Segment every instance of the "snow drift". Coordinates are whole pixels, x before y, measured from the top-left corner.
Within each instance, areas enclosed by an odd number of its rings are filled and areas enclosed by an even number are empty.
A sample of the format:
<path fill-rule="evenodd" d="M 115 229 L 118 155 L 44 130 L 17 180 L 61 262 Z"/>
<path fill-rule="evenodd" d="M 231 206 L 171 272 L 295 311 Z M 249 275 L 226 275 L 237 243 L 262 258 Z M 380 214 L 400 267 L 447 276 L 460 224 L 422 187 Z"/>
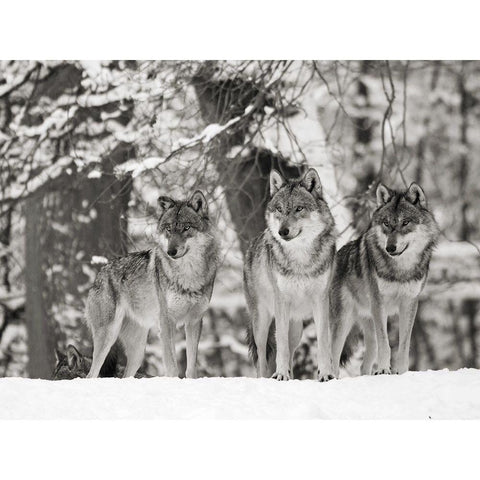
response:
<path fill-rule="evenodd" d="M 283 382 L 266 379 L 240 378 L 204 378 L 195 380 L 164 378 L 138 379 L 102 379 L 90 380 L 80 379 L 56 382 L 16 378 L 0 378 L 0 418 L 5 419 L 465 419 L 480 418 L 480 369 L 463 369 L 456 371 L 409 372 L 400 376 L 369 376 L 350 378 L 323 383 L 308 380 Z"/>

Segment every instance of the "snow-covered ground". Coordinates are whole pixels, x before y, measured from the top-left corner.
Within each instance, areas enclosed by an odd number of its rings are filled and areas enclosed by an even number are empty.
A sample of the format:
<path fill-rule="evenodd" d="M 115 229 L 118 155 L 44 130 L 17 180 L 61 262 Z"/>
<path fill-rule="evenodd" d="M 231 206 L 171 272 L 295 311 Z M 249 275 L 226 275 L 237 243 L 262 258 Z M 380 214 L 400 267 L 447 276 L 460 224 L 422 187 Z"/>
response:
<path fill-rule="evenodd" d="M 308 380 L 283 382 L 266 379 L 238 378 L 206 378 L 194 380 L 164 378 L 75 380 L 55 382 L 17 378 L 0 378 L 0 419 L 430 419 L 480 419 L 480 370 L 464 369 L 456 371 L 410 372 L 400 376 L 369 376 L 350 378 L 323 383 Z"/>

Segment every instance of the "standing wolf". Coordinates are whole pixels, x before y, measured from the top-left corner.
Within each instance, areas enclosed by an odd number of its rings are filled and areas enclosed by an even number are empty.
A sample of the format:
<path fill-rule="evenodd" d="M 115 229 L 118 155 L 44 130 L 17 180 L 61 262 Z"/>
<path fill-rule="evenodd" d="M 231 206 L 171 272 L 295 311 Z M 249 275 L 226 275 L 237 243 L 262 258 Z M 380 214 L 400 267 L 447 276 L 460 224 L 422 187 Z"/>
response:
<path fill-rule="evenodd" d="M 301 180 L 286 180 L 274 169 L 270 175 L 270 198 L 266 211 L 267 229 L 253 241 L 246 255 L 244 271 L 244 286 L 250 317 L 248 332 L 250 350 L 257 367 L 257 376 L 262 377 L 269 375 L 268 356 L 273 350 L 273 341 L 270 337 L 272 318 L 275 317 L 276 344 L 276 368 L 273 378 L 286 381 L 292 377 L 293 355 L 301 339 L 303 328 L 303 321 L 313 317 L 316 325 L 318 345 L 318 379 L 323 381 L 333 378 L 329 344 L 328 313 L 328 290 L 335 251 L 335 230 L 333 217 L 323 196 L 320 179 L 315 169 L 309 169 Z"/>
<path fill-rule="evenodd" d="M 186 377 L 195 378 L 197 353 L 202 324 L 202 317 L 208 306 L 211 297 L 218 261 L 218 246 L 216 231 L 209 218 L 206 199 L 200 191 L 196 191 L 188 201 L 177 201 L 163 196 L 158 199 L 159 215 L 157 231 L 160 242 L 158 246 L 146 251 L 135 253 L 116 259 L 101 269 L 88 296 L 86 311 L 86 318 L 92 332 L 94 348 L 92 365 L 88 377 L 97 377 L 108 353 L 118 338 L 123 347 L 127 360 L 124 377 L 132 376 L 136 373 L 143 359 L 149 329 L 159 330 L 166 376 L 178 376 L 178 370 L 175 352 L 174 335 L 175 326 L 185 325 L 187 352 L 187 362 Z"/>
<path fill-rule="evenodd" d="M 424 190 L 413 182 L 405 192 L 396 192 L 381 184 L 376 188 L 377 207 L 368 230 L 357 239 L 342 247 L 336 257 L 330 295 L 330 316 L 332 340 L 332 358 L 337 376 L 341 353 L 347 336 L 356 318 L 364 331 L 365 353 L 361 370 L 361 374 L 371 374 L 375 359 L 377 363 L 375 374 L 391 374 L 391 353 L 387 333 L 387 320 L 389 315 L 399 315 L 399 345 L 396 369 L 399 374 L 408 371 L 410 339 L 418 304 L 418 298 L 426 282 L 430 259 L 439 235 L 438 225 L 428 208 Z"/>

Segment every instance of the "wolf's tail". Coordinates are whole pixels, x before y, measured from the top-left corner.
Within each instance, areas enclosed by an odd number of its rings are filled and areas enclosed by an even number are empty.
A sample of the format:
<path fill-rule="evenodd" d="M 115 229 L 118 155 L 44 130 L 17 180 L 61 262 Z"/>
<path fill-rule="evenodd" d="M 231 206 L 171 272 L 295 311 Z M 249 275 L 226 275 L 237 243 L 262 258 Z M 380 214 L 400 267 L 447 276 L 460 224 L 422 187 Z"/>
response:
<path fill-rule="evenodd" d="M 345 343 L 340 359 L 340 365 L 345 366 L 350 360 L 358 349 L 358 345 L 362 337 L 362 333 L 360 329 L 357 324 L 354 324 L 346 339 Z"/>
<path fill-rule="evenodd" d="M 253 330 L 251 322 L 248 322 L 247 329 L 247 333 L 246 338 L 249 350 L 249 354 L 255 366 L 256 366 L 258 359 L 258 352 L 253 333 Z M 275 345 L 275 326 L 273 320 L 269 329 L 266 349 L 267 363 L 274 355 L 276 346 Z"/>
<path fill-rule="evenodd" d="M 116 377 L 117 375 L 118 358 L 119 354 L 119 348 L 118 344 L 114 344 L 111 349 L 106 358 L 99 373 L 99 377 L 103 378 L 112 377 Z"/>

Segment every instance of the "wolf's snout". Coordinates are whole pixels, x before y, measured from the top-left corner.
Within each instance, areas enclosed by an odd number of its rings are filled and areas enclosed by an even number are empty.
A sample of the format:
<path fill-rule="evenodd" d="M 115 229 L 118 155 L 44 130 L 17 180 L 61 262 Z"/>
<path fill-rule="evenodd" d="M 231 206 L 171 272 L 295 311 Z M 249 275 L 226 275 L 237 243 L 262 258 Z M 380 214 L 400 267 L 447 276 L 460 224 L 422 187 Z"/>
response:
<path fill-rule="evenodd" d="M 174 258 L 177 254 L 178 252 L 177 248 L 169 248 L 167 252 L 169 256 Z"/>
<path fill-rule="evenodd" d="M 396 246 L 394 245 L 387 245 L 386 247 L 386 251 L 390 254 L 394 253 L 396 250 Z"/>
<path fill-rule="evenodd" d="M 283 228 L 279 230 L 279 235 L 283 238 L 287 237 L 289 234 L 290 233 L 288 228 Z"/>

